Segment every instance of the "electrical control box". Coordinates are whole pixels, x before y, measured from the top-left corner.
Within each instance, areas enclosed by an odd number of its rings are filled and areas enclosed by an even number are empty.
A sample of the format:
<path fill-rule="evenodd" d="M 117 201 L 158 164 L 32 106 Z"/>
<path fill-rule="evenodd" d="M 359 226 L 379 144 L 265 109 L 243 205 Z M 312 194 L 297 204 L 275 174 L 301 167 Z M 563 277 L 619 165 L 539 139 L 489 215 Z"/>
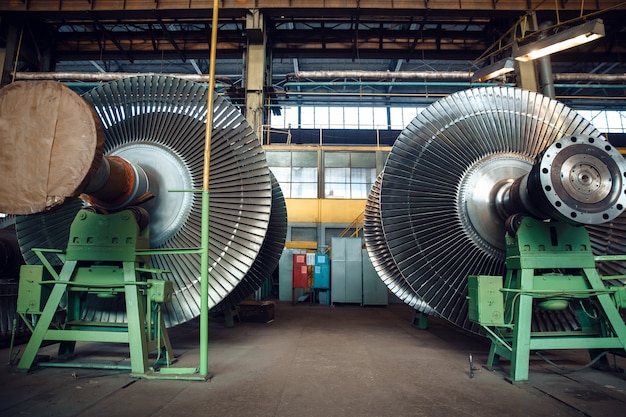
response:
<path fill-rule="evenodd" d="M 308 272 L 308 268 L 306 260 L 306 254 L 293 254 L 293 269 L 292 273 L 293 281 L 293 288 L 309 288 Z"/>
<path fill-rule="evenodd" d="M 171 301 L 173 292 L 173 285 L 171 281 L 163 280 L 148 280 L 148 297 L 152 302 L 161 303 L 165 303 Z"/>
<path fill-rule="evenodd" d="M 503 284 L 503 278 L 500 276 L 487 276 L 481 275 L 479 276 L 468 276 L 469 319 L 473 322 L 487 326 L 499 326 L 504 325 L 504 307 L 503 294 L 501 291 Z"/>
<path fill-rule="evenodd" d="M 330 267 L 329 256 L 326 254 L 315 254 L 314 276 L 313 283 L 313 288 L 324 289 L 330 289 Z"/>
<path fill-rule="evenodd" d="M 20 277 L 18 293 L 17 308 L 17 313 L 30 314 L 41 314 L 46 301 L 50 292 L 49 287 L 41 284 L 44 274 L 44 270 L 42 265 L 22 265 L 20 271 Z"/>

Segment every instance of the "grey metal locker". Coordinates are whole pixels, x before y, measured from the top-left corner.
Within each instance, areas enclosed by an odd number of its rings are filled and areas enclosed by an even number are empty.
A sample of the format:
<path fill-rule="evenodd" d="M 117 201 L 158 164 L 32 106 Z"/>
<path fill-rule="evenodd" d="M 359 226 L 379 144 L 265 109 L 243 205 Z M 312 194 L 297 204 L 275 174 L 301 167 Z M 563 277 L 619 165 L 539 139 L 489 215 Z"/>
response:
<path fill-rule="evenodd" d="M 388 289 L 374 268 L 368 254 L 367 250 L 362 250 L 362 263 L 363 285 L 363 305 L 388 305 Z"/>
<path fill-rule="evenodd" d="M 362 240 L 359 238 L 332 238 L 331 245 L 332 254 L 331 263 L 331 302 L 348 303 L 362 303 L 362 297 L 363 293 L 362 288 L 362 262 L 361 258 L 362 246 Z"/>

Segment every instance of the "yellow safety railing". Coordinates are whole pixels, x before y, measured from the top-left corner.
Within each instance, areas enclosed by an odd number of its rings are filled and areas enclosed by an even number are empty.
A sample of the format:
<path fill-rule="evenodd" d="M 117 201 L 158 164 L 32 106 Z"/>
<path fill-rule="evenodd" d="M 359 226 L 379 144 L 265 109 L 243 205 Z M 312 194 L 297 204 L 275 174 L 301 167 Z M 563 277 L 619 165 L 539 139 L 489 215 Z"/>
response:
<path fill-rule="evenodd" d="M 337 236 L 340 237 L 345 237 L 354 238 L 358 237 L 363 229 L 364 216 L 364 212 L 362 212 Z M 323 252 L 325 254 L 331 252 L 331 246 L 326 247 Z"/>

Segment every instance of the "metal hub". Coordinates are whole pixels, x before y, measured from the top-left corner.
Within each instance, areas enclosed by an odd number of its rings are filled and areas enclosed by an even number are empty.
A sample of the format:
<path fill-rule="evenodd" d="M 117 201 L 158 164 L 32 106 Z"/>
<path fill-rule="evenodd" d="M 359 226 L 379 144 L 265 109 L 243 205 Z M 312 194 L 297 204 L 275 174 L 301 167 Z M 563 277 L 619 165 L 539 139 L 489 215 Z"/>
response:
<path fill-rule="evenodd" d="M 156 197 L 143 205 L 150 214 L 150 224 L 151 230 L 150 239 L 151 247 L 160 247 L 177 233 L 192 209 L 193 197 L 190 192 L 184 192 L 193 189 L 193 182 L 189 170 L 179 155 L 171 149 L 155 143 L 132 143 L 126 144 L 112 150 L 109 154 L 121 157 L 142 168 L 149 179 L 149 189 Z"/>
<path fill-rule="evenodd" d="M 595 136 L 575 135 L 560 139 L 543 152 L 538 169 L 532 174 L 538 182 L 544 193 L 551 210 L 563 220 L 584 224 L 600 224 L 613 219 L 621 214 L 626 204 L 626 195 L 621 192 L 626 171 L 626 164 L 617 150 L 604 140 Z"/>
<path fill-rule="evenodd" d="M 589 155 L 579 155 L 569 158 L 564 162 L 563 167 L 562 184 L 565 190 L 575 199 L 582 202 L 594 203 L 600 201 L 607 196 L 610 191 L 611 185 L 611 181 L 609 173 L 605 166 L 601 165 L 598 159 Z M 569 175 L 566 174 L 569 170 Z"/>
<path fill-rule="evenodd" d="M 506 191 L 514 180 L 528 173 L 532 166 L 531 161 L 519 155 L 502 153 L 488 156 L 471 167 L 461 181 L 458 203 L 459 216 L 463 225 L 473 237 L 476 243 L 480 245 L 488 254 L 498 257 L 504 257 L 505 241 L 503 232 L 506 215 L 502 210 L 501 200 L 507 195 Z"/>

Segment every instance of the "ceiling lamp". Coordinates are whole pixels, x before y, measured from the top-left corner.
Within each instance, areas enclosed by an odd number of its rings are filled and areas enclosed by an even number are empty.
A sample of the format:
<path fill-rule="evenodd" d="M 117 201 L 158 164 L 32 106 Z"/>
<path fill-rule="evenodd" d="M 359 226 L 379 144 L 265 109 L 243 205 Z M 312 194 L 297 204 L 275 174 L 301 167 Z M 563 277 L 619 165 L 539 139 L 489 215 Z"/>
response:
<path fill-rule="evenodd" d="M 596 19 L 571 28 L 520 47 L 515 55 L 516 60 L 525 62 L 532 60 L 589 42 L 605 36 L 605 29 L 602 19 Z"/>
<path fill-rule="evenodd" d="M 483 82 L 505 74 L 514 71 L 514 60 L 509 57 L 496 62 L 480 69 L 473 73 L 471 81 L 474 82 Z"/>

